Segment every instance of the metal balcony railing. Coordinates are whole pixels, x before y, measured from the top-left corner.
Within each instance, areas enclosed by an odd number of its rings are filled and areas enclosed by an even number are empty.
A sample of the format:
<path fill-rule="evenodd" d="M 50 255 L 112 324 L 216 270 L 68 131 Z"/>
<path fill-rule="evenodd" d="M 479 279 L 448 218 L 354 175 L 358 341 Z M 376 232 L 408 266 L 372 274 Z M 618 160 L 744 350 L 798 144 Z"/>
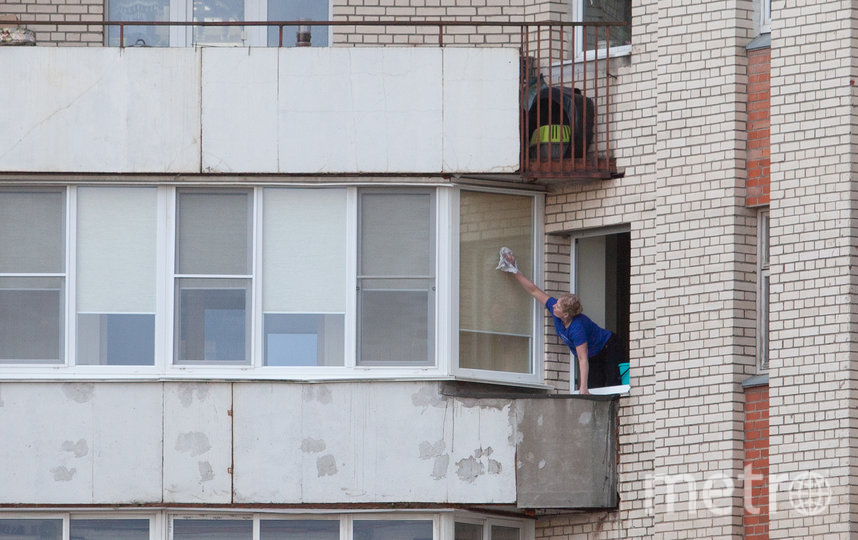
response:
<path fill-rule="evenodd" d="M 613 177 L 618 174 L 612 153 L 611 122 L 612 111 L 611 88 L 614 77 L 610 72 L 611 60 L 610 28 L 625 25 L 621 22 L 578 23 L 572 22 L 491 22 L 432 20 L 361 21 L 357 20 L 311 21 L 50 21 L 23 20 L 15 23 L 19 26 L 69 26 L 107 33 L 106 28 L 118 28 L 118 45 L 126 47 L 126 28 L 131 27 L 228 27 L 277 29 L 277 46 L 284 46 L 284 33 L 296 27 L 298 46 L 311 44 L 301 40 L 302 32 L 309 36 L 311 27 L 332 27 L 333 34 L 340 37 L 353 33 L 370 33 L 378 27 L 377 34 L 414 32 L 408 42 L 387 44 L 380 39 L 376 46 L 442 46 L 499 47 L 518 46 L 520 51 L 520 176 L 528 181 L 559 182 Z M 332 46 L 355 46 L 346 39 L 335 40 Z M 269 34 L 268 43 L 272 43 L 273 34 Z M 480 39 L 490 35 L 495 39 Z"/>

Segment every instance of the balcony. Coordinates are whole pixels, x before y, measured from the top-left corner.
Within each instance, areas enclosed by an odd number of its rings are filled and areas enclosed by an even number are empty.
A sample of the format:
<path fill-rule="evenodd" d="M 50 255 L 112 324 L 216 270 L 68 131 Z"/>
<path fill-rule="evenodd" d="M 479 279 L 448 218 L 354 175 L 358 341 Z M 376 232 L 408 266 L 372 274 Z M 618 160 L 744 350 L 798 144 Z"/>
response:
<path fill-rule="evenodd" d="M 337 32 L 354 32 L 357 24 L 365 31 L 414 28 L 424 35 L 422 46 L 407 47 L 249 48 L 214 46 L 194 48 L 3 48 L 4 64 L 17 82 L 9 99 L 24 104 L 0 139 L 0 148 L 11 149 L 0 156 L 0 172 L 31 173 L 236 174 L 305 175 L 330 174 L 484 176 L 512 182 L 551 183 L 610 178 L 619 175 L 612 155 L 610 62 L 600 56 L 578 52 L 580 41 L 606 36 L 612 23 L 507 23 L 448 21 L 353 22 L 349 21 L 139 22 L 89 22 L 89 26 L 117 26 L 123 44 L 126 26 L 232 26 L 277 28 L 280 36 L 297 25 L 330 26 Z M 503 36 L 503 45 L 474 46 L 459 40 L 488 33 Z M 81 23 L 50 22 L 57 26 Z"/>

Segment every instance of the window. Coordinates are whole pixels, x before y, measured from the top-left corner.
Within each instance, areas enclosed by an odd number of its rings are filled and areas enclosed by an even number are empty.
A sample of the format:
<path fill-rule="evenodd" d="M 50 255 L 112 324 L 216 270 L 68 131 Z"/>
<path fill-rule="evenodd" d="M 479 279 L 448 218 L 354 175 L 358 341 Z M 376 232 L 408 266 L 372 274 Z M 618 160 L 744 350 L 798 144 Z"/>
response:
<path fill-rule="evenodd" d="M 433 522 L 429 520 L 374 520 L 356 519 L 353 524 L 353 540 L 431 540 L 433 536 Z"/>
<path fill-rule="evenodd" d="M 55 364 L 64 362 L 65 259 L 65 196 L 62 191 L 48 190 L 2 190 L 0 194 L 0 363 L 29 364 Z"/>
<path fill-rule="evenodd" d="M 521 523 L 514 520 L 484 519 L 480 519 L 475 516 L 470 516 L 456 519 L 454 529 L 455 540 L 524 540 L 528 536 L 528 531 L 523 527 Z"/>
<path fill-rule="evenodd" d="M 757 268 L 758 281 L 757 288 L 757 359 L 758 371 L 763 372 L 768 371 L 769 363 L 769 330 L 770 296 L 770 215 L 768 209 L 758 213 Z"/>
<path fill-rule="evenodd" d="M 507 246 L 515 253 L 520 270 L 529 277 L 535 278 L 533 271 L 534 235 L 534 198 L 530 196 L 493 193 L 463 190 L 460 195 L 459 292 L 459 364 L 461 368 L 526 374 L 533 373 L 533 352 L 534 302 L 507 273 L 494 271 L 501 246 Z"/>
<path fill-rule="evenodd" d="M 590 27 L 583 31 L 579 30 L 575 34 L 576 50 L 580 53 L 587 51 L 598 51 L 604 55 L 610 45 L 611 56 L 616 55 L 629 54 L 631 47 L 631 0 L 576 0 L 570 4 L 573 11 L 573 20 L 584 22 L 625 22 L 626 26 L 611 27 L 606 36 L 605 29 Z"/>
<path fill-rule="evenodd" d="M 300 20 L 325 21 L 330 18 L 330 4 L 328 0 L 108 0 L 107 8 L 109 21 L 166 21 L 227 22 L 264 20 L 275 21 L 296 21 Z M 251 46 L 277 46 L 279 42 L 279 27 L 249 26 L 208 26 L 204 27 L 158 26 L 136 26 L 130 25 L 124 28 L 124 46 L 160 47 L 211 44 Z M 312 46 L 327 46 L 329 29 L 325 26 L 309 26 Z M 283 46 L 295 46 L 298 26 L 284 26 L 283 31 Z M 108 45 L 119 46 L 120 31 L 119 26 L 110 26 L 108 32 Z"/>
<path fill-rule="evenodd" d="M 435 248 L 434 197 L 431 191 L 398 191 L 367 189 L 360 191 L 358 237 L 358 363 L 362 365 L 428 365 L 434 363 Z"/>
<path fill-rule="evenodd" d="M 77 230 L 76 255 L 77 365 L 154 365 L 155 351 L 156 269 L 157 192 L 155 188 L 82 187 L 77 189 Z"/>
<path fill-rule="evenodd" d="M 200 187 L 83 185 L 52 189 L 24 188 L 0 190 L 0 363 L 9 377 L 51 377 L 63 372 L 71 377 L 155 376 L 159 375 L 281 378 L 451 375 L 510 383 L 541 383 L 541 341 L 532 338 L 542 323 L 541 312 L 507 275 L 495 270 L 500 245 L 514 248 L 523 272 L 539 274 L 538 232 L 542 195 L 469 189 L 415 186 L 387 187 Z"/>
<path fill-rule="evenodd" d="M 85 518 L 64 516 L 45 518 L 0 518 L 0 538 L 7 540 L 101 540 L 105 539 L 140 540 L 150 540 L 150 518 L 127 519 L 115 518 L 106 519 L 101 517 Z M 64 524 L 67 520 L 69 525 L 68 537 L 64 533 Z"/>
<path fill-rule="evenodd" d="M 600 326 L 614 332 L 626 356 L 629 348 L 630 270 L 631 251 L 630 246 L 630 232 L 603 232 L 597 231 L 593 233 L 582 233 L 573 237 L 572 252 L 572 290 L 580 299 L 584 314 Z M 627 358 L 617 367 L 623 385 L 628 385 L 630 371 Z M 577 362 L 572 361 L 574 372 L 573 389 L 578 387 Z M 592 393 L 609 393 L 622 389 L 617 387 L 608 387 Z"/>
<path fill-rule="evenodd" d="M 769 33 L 771 24 L 771 0 L 759 0 L 760 12 L 760 33 Z"/>

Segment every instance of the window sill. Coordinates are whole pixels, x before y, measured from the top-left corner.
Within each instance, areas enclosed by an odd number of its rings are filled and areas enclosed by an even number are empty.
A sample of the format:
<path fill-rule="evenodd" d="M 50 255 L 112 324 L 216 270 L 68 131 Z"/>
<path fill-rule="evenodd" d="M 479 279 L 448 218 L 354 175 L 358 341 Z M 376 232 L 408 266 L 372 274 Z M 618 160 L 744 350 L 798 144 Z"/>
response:
<path fill-rule="evenodd" d="M 630 393 L 631 385 L 619 385 L 615 386 L 590 389 L 590 395 L 626 395 Z M 569 393 L 572 395 L 580 395 L 577 390 Z"/>

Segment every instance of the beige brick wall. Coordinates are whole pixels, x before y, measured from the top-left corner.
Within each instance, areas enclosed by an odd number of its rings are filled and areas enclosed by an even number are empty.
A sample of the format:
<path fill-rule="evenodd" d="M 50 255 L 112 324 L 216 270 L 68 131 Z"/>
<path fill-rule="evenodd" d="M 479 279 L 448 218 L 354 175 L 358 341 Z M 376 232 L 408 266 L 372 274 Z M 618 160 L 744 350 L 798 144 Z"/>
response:
<path fill-rule="evenodd" d="M 771 251 L 770 464 L 771 483 L 778 481 L 778 512 L 770 511 L 770 538 L 851 538 L 856 536 L 855 499 L 858 482 L 855 458 L 856 440 L 856 389 L 854 360 L 856 347 L 855 252 L 856 93 L 854 82 L 858 73 L 855 56 L 856 4 L 844 0 L 821 2 L 801 1 L 782 4 L 772 20 L 771 75 Z M 830 488 L 831 501 L 818 515 L 797 511 L 789 502 L 788 487 L 800 475 L 816 477 Z"/>
<path fill-rule="evenodd" d="M 24 26 L 36 33 L 37 46 L 102 46 L 104 41 L 101 25 L 88 25 L 83 23 L 94 21 L 101 21 L 104 16 L 104 0 L 1 0 L 0 5 L 0 14 L 17 16 L 18 20 L 39 21 L 39 24 L 28 24 Z M 80 22 L 80 25 L 63 25 L 49 24 L 56 21 L 71 22 Z"/>

